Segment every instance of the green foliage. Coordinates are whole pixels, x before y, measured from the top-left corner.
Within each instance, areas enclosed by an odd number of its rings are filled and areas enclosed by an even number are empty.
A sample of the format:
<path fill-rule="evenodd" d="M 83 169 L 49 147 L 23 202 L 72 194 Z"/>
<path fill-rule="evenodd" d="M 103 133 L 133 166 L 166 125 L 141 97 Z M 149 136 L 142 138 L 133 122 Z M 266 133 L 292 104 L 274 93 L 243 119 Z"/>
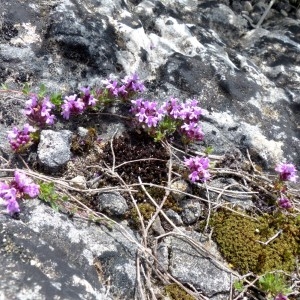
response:
<path fill-rule="evenodd" d="M 43 84 L 41 84 L 39 88 L 39 90 L 38 97 L 41 98 L 45 97 L 45 96 L 47 92 L 46 86 Z"/>
<path fill-rule="evenodd" d="M 52 104 L 54 104 L 58 109 L 61 106 L 62 102 L 62 94 L 60 93 L 53 93 L 52 95 L 51 93 L 50 100 Z"/>
<path fill-rule="evenodd" d="M 214 150 L 212 146 L 210 146 L 206 147 L 206 149 L 204 151 L 205 154 L 208 155 L 212 154 L 213 150 Z"/>
<path fill-rule="evenodd" d="M 275 296 L 279 294 L 279 293 L 286 294 L 290 292 L 291 292 L 291 290 L 288 286 L 286 278 L 283 274 L 277 273 L 267 273 L 259 278 L 259 288 L 264 291 L 267 295 L 269 297 Z"/>
<path fill-rule="evenodd" d="M 160 141 L 167 137 L 167 136 L 171 135 L 176 131 L 178 124 L 179 123 L 175 120 L 171 118 L 167 117 L 165 117 L 159 124 L 158 128 L 152 133 L 153 132 L 149 133 L 154 137 L 155 142 Z"/>
<path fill-rule="evenodd" d="M 244 288 L 244 284 L 242 280 L 236 280 L 233 284 L 234 289 L 238 292 L 242 292 Z"/>
<path fill-rule="evenodd" d="M 55 188 L 55 186 L 53 182 L 47 183 L 49 182 L 41 182 L 39 183 L 40 187 L 40 191 L 39 198 L 43 201 L 49 204 L 53 209 L 58 210 L 59 208 L 59 204 L 60 202 L 68 200 L 69 199 L 65 196 L 61 197 L 60 195 L 56 193 Z"/>
<path fill-rule="evenodd" d="M 29 95 L 30 91 L 30 87 L 28 83 L 25 83 L 22 90 L 22 93 L 26 95 Z"/>
<path fill-rule="evenodd" d="M 8 86 L 6 84 L 2 83 L 1 84 L 0 89 L 3 90 L 8 90 Z"/>
<path fill-rule="evenodd" d="M 178 285 L 175 283 L 172 284 L 168 284 L 170 285 L 165 286 L 165 291 L 168 297 L 173 300 L 191 300 L 196 299 L 190 295 Z"/>
<path fill-rule="evenodd" d="M 281 212 L 271 215 L 264 215 L 256 221 L 239 215 L 229 211 L 221 210 L 213 215 L 211 220 L 211 224 L 213 228 L 213 237 L 217 243 L 223 256 L 241 273 L 253 272 L 257 274 L 262 274 L 270 271 L 279 270 L 291 271 L 295 270 L 296 264 L 296 258 L 300 251 L 300 223 L 298 219 L 291 215 L 286 215 Z M 260 242 L 266 242 L 280 230 L 283 232 L 266 245 Z"/>

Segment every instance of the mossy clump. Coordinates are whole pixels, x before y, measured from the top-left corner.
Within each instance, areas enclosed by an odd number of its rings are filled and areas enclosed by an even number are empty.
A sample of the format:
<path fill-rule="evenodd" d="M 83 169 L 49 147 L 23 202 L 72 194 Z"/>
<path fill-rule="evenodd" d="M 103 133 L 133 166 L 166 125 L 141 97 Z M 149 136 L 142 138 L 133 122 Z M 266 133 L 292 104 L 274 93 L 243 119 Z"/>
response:
<path fill-rule="evenodd" d="M 144 220 L 146 221 L 150 220 L 152 216 L 155 212 L 156 210 L 154 206 L 148 203 L 141 203 L 137 205 L 141 214 L 142 215 Z M 134 207 L 129 211 L 128 216 L 134 227 L 139 227 L 140 225 L 140 221 L 138 213 L 135 207 Z"/>
<path fill-rule="evenodd" d="M 170 284 L 166 286 L 165 287 L 165 291 L 168 297 L 173 300 L 192 300 L 196 299 L 194 297 L 190 295 L 178 285 L 175 283 L 171 284 Z"/>
<path fill-rule="evenodd" d="M 252 272 L 259 274 L 275 270 L 293 271 L 296 267 L 296 258 L 300 253 L 300 218 L 292 215 L 286 215 L 282 212 L 278 212 L 272 215 L 264 215 L 255 220 L 240 215 L 230 211 L 221 210 L 212 216 L 210 225 L 211 224 L 213 228 L 213 238 L 217 243 L 222 254 L 229 263 L 242 274 Z M 279 231 L 280 233 L 271 241 L 266 245 L 261 242 L 266 242 L 276 235 Z"/>

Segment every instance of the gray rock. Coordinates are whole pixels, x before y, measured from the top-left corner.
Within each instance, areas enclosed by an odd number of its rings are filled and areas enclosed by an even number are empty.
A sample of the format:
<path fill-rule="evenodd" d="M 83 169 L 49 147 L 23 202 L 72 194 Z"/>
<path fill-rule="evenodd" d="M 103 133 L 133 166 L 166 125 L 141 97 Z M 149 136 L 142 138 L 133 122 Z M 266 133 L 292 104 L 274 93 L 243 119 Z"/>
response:
<path fill-rule="evenodd" d="M 217 265 L 206 255 L 195 249 L 183 238 L 171 237 L 166 239 L 169 246 L 169 271 L 178 281 L 190 284 L 198 290 L 201 290 L 205 296 L 210 297 L 216 296 L 219 294 L 227 294 L 227 300 L 230 289 L 231 281 L 229 272 Z M 207 241 L 201 234 L 195 232 L 191 233 L 184 231 L 184 233 L 190 236 L 197 242 L 204 246 Z M 220 296 L 216 299 L 223 299 Z M 215 244 L 210 247 L 215 248 Z M 214 248 L 212 252 L 216 251 Z"/>
<path fill-rule="evenodd" d="M 184 224 L 189 225 L 194 223 L 198 220 L 201 215 L 201 211 L 202 211 L 200 202 L 198 201 L 200 200 L 192 199 L 189 199 L 181 201 L 180 205 L 183 210 L 182 210 L 181 214 Z"/>
<path fill-rule="evenodd" d="M 152 225 L 152 227 L 151 227 L 155 234 L 156 233 L 158 235 L 163 235 L 165 232 L 164 228 L 162 226 L 161 221 L 159 217 L 157 217 L 154 221 Z"/>
<path fill-rule="evenodd" d="M 112 216 L 123 216 L 126 212 L 128 210 L 128 206 L 125 199 L 119 193 L 115 192 L 105 192 L 100 194 L 99 194 L 97 198 L 98 202 L 98 206 L 99 210 L 104 212 Z"/>
<path fill-rule="evenodd" d="M 67 130 L 56 131 L 50 130 L 42 130 L 40 137 L 40 142 L 38 146 L 38 158 L 40 162 L 45 168 L 50 169 L 56 169 L 65 165 L 69 161 L 71 157 L 71 153 L 70 148 L 71 144 L 72 132 Z"/>
<path fill-rule="evenodd" d="M 97 226 L 78 219 L 70 220 L 63 215 L 42 204 L 37 200 L 29 200 L 22 208 L 21 220 L 17 221 L 3 214 L 0 215 L 1 249 L 0 262 L 2 266 L 6 266 L 0 276 L 1 290 L 0 295 L 4 295 L 4 299 L 92 299 L 116 299 L 117 295 L 123 299 L 132 299 L 134 294 L 134 287 L 136 278 L 135 257 L 136 246 L 125 237 L 123 232 L 117 225 L 109 229 L 104 226 Z M 126 229 L 131 239 L 136 240 L 135 236 L 129 228 Z M 106 285 L 108 278 L 110 282 L 110 290 Z"/>
<path fill-rule="evenodd" d="M 186 197 L 186 195 L 180 192 L 188 193 L 189 186 L 187 182 L 183 180 L 178 180 L 171 183 L 170 188 L 173 189 L 178 190 L 178 192 L 176 191 L 171 191 L 172 196 L 173 196 L 176 201 L 180 201 Z"/>
<path fill-rule="evenodd" d="M 243 5 L 243 9 L 248 12 L 251 12 L 253 9 L 252 5 L 250 1 L 245 1 Z"/>
<path fill-rule="evenodd" d="M 183 225 L 183 222 L 179 214 L 171 209 L 169 209 L 165 212 L 166 214 L 175 225 L 179 226 Z"/>

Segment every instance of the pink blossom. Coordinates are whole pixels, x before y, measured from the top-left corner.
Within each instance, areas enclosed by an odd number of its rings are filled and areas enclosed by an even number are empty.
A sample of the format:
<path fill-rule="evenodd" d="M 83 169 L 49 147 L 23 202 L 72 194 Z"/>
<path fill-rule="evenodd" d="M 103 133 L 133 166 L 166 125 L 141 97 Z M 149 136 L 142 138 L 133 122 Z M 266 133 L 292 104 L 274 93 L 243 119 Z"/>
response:
<path fill-rule="evenodd" d="M 198 157 L 186 158 L 185 157 L 184 165 L 188 167 L 190 172 L 189 179 L 193 182 L 200 181 L 204 182 L 208 180 L 211 176 L 208 170 L 209 166 L 209 159 L 206 157 L 200 157 L 196 156 Z"/>
<path fill-rule="evenodd" d="M 279 172 L 280 180 L 285 181 L 289 181 L 296 182 L 298 176 L 296 176 L 296 173 L 297 171 L 294 165 L 290 163 L 280 163 L 276 166 L 275 171 Z"/>
<path fill-rule="evenodd" d="M 26 123 L 23 127 L 23 130 L 20 130 L 16 127 L 12 127 L 14 128 L 10 131 L 8 131 L 8 135 L 7 135 L 11 148 L 16 152 L 17 152 L 23 149 L 23 147 L 29 144 L 32 140 L 31 136 L 29 135 L 33 132 L 35 132 L 35 129 L 30 125 Z"/>
<path fill-rule="evenodd" d="M 288 209 L 292 208 L 292 204 L 288 198 L 284 197 L 283 197 L 279 199 L 278 202 L 279 207 L 284 209 Z"/>

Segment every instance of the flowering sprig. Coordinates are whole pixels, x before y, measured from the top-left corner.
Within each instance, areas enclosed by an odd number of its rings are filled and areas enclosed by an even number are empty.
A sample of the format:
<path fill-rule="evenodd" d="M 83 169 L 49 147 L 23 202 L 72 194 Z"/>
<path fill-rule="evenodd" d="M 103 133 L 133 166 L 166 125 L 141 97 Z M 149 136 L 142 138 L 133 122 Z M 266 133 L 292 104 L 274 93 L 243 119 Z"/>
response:
<path fill-rule="evenodd" d="M 284 295 L 281 293 L 277 295 L 274 299 L 275 300 L 288 300 L 288 297 Z"/>
<path fill-rule="evenodd" d="M 189 168 L 189 179 L 193 182 L 206 182 L 211 176 L 208 170 L 210 161 L 207 157 L 201 157 L 197 156 L 195 157 L 189 158 L 185 158 L 184 164 Z"/>
<path fill-rule="evenodd" d="M 23 172 L 16 170 L 14 173 L 14 179 L 10 183 L 0 182 L 0 197 L 5 200 L 5 203 L 7 208 L 7 212 L 11 215 L 20 211 L 18 200 L 29 197 L 29 198 L 33 198 L 39 195 L 39 185 L 35 184 L 30 178 L 26 176 Z"/>
<path fill-rule="evenodd" d="M 142 127 L 147 128 L 157 127 L 158 122 L 162 119 L 163 115 L 163 111 L 161 109 L 157 108 L 157 102 L 152 102 L 141 98 L 136 100 L 132 100 L 131 103 L 134 104 L 130 110 L 130 112 L 134 114 L 139 123 Z"/>
<path fill-rule="evenodd" d="M 109 96 L 113 98 L 119 97 L 123 100 L 127 100 L 128 98 L 132 96 L 136 93 L 143 92 L 145 91 L 145 87 L 142 81 L 140 81 L 139 77 L 136 73 L 132 75 L 126 76 L 121 82 L 124 84 L 120 84 L 117 80 L 111 78 L 103 81 L 104 84 Z"/>
<path fill-rule="evenodd" d="M 278 206 L 283 209 L 290 209 L 292 208 L 292 204 L 289 198 L 283 194 L 287 191 L 287 187 L 285 183 L 287 181 L 296 182 L 298 176 L 296 175 L 297 171 L 294 165 L 290 163 L 280 163 L 275 167 L 275 171 L 279 173 L 279 178 L 275 183 L 275 188 L 279 190 L 280 196 L 278 200 Z"/>
<path fill-rule="evenodd" d="M 54 114 L 51 114 L 51 110 L 56 106 L 50 102 L 50 98 L 48 97 L 41 98 L 37 95 L 36 94 L 32 94 L 30 98 L 26 103 L 25 105 L 26 105 L 24 112 L 27 117 L 29 121 L 32 125 L 37 125 L 38 127 L 42 128 L 48 125 L 53 125 L 54 123 L 55 118 Z"/>
<path fill-rule="evenodd" d="M 275 171 L 279 173 L 279 177 L 281 181 L 287 181 L 296 182 L 296 181 L 298 177 L 296 174 L 297 171 L 294 165 L 290 163 L 281 163 L 276 166 Z"/>
<path fill-rule="evenodd" d="M 87 109 L 90 107 L 94 107 L 96 105 L 97 99 L 91 94 L 90 87 L 85 87 L 81 88 L 82 93 L 81 94 L 79 98 L 76 94 L 70 96 L 66 96 L 63 103 L 61 107 L 62 111 L 61 113 L 64 118 L 68 120 L 69 119 L 71 115 L 76 115 L 81 114 Z"/>
<path fill-rule="evenodd" d="M 33 140 L 33 138 L 32 133 L 36 131 L 32 126 L 27 123 L 23 126 L 23 129 L 21 130 L 16 127 L 12 127 L 14 128 L 10 131 L 9 131 L 7 136 L 11 147 L 13 151 L 17 152 L 21 152 L 28 148 L 31 144 Z"/>
<path fill-rule="evenodd" d="M 184 103 L 179 103 L 179 99 L 173 98 L 166 102 L 159 108 L 157 102 L 145 100 L 141 98 L 130 102 L 133 104 L 130 110 L 135 116 L 136 123 L 142 127 L 147 129 L 150 134 L 158 141 L 173 134 L 176 130 L 182 135 L 182 140 L 185 144 L 196 141 L 203 141 L 204 135 L 199 121 L 202 111 L 198 105 L 198 101 L 194 99 L 192 100 L 188 100 Z"/>

